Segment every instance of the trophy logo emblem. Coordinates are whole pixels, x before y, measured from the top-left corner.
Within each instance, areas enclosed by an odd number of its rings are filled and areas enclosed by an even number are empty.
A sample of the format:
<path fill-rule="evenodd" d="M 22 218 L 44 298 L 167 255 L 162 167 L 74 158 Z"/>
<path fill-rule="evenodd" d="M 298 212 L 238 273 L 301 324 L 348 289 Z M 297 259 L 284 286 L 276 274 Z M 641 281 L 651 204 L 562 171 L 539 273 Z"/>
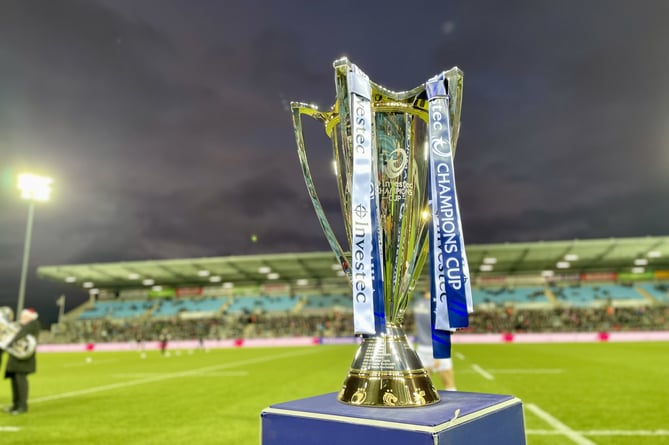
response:
<path fill-rule="evenodd" d="M 421 405 L 426 405 L 425 394 L 424 390 L 414 391 L 413 396 L 414 400 L 416 404 Z"/>
<path fill-rule="evenodd" d="M 408 161 L 407 156 L 405 152 L 402 148 L 398 148 L 391 152 L 388 159 L 385 172 L 387 177 L 390 179 L 394 179 L 400 176 L 403 172 L 407 165 Z"/>
<path fill-rule="evenodd" d="M 383 401 L 385 405 L 390 406 L 396 406 L 398 400 L 399 400 L 397 396 L 395 396 L 389 389 L 383 396 Z"/>
<path fill-rule="evenodd" d="M 356 405 L 360 405 L 365 401 L 366 395 L 364 388 L 358 388 L 351 398 L 351 404 Z"/>

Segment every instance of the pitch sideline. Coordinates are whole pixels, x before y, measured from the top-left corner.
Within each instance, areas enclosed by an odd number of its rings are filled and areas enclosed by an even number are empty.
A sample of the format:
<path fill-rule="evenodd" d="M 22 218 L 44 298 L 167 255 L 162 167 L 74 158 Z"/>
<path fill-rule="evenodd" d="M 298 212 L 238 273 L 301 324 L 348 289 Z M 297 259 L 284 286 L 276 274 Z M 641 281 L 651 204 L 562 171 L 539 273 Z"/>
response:
<path fill-rule="evenodd" d="M 483 377 L 488 380 L 494 380 L 494 376 L 490 373 L 485 370 L 478 365 L 476 364 L 472 364 L 471 367 L 474 371 Z"/>
<path fill-rule="evenodd" d="M 669 430 L 664 430 L 660 429 L 658 430 L 581 430 L 583 431 L 573 430 L 577 433 L 586 436 L 669 436 Z M 526 435 L 542 435 L 546 436 L 551 435 L 563 435 L 564 433 L 558 430 L 540 430 L 532 429 L 526 431 Z"/>
<path fill-rule="evenodd" d="M 551 415 L 534 404 L 529 403 L 524 406 L 530 411 L 550 425 L 558 434 L 565 436 L 578 445 L 596 445 L 595 443 L 588 439 L 582 434 L 572 429 Z"/>

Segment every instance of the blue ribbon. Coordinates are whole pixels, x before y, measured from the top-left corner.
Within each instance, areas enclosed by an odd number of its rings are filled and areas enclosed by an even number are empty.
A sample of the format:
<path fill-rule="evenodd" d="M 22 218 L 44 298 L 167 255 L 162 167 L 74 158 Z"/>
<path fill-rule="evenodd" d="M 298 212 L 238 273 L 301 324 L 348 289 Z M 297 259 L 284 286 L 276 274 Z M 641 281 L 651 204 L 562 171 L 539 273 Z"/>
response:
<path fill-rule="evenodd" d="M 449 99 L 444 83 L 444 73 L 427 81 L 428 111 L 429 156 L 430 183 L 429 194 L 432 211 L 432 221 L 430 237 L 430 246 L 432 281 L 432 287 L 435 309 L 433 330 L 446 331 L 468 327 L 468 313 L 472 312 L 473 306 L 468 266 L 463 238 L 455 184 L 451 143 L 451 132 L 449 118 Z"/>
<path fill-rule="evenodd" d="M 431 329 L 433 356 L 437 359 L 451 358 L 451 330 L 442 330 L 436 329 L 437 299 L 436 297 L 437 293 L 436 289 L 438 282 L 433 275 L 430 284 L 430 301 L 431 323 Z M 430 243 L 429 255 L 429 259 L 431 271 L 435 271 L 435 251 Z M 432 239 L 433 229 L 432 225 L 434 221 L 430 221 L 430 238 Z M 431 179 L 428 175 L 428 194 L 431 189 Z"/>
<path fill-rule="evenodd" d="M 372 261 L 373 283 L 373 301 L 375 330 L 377 334 L 385 331 L 386 327 L 386 320 L 384 306 L 384 284 L 382 264 L 381 260 L 382 244 L 382 240 L 381 225 L 379 224 L 378 209 L 378 195 L 376 192 L 377 187 L 372 184 L 370 188 L 370 197 L 372 212 Z"/>
<path fill-rule="evenodd" d="M 436 307 L 436 300 L 434 288 L 434 280 L 432 280 L 431 289 L 431 296 L 430 301 L 431 313 L 432 341 L 433 357 L 437 359 L 451 358 L 451 331 L 435 329 Z M 433 261 L 432 251 L 430 251 L 430 261 Z"/>

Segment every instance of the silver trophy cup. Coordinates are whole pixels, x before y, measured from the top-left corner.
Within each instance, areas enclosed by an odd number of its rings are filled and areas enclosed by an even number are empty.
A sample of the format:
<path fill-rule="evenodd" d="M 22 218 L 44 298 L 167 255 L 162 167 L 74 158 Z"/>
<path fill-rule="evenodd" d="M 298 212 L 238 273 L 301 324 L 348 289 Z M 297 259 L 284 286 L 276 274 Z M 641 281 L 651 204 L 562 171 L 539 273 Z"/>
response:
<path fill-rule="evenodd" d="M 394 92 L 370 81 L 372 120 L 372 186 L 378 198 L 377 214 L 379 230 L 377 250 L 381 261 L 383 303 L 386 329 L 373 335 L 365 335 L 338 396 L 341 402 L 363 406 L 407 407 L 422 406 L 438 402 L 439 396 L 430 378 L 410 344 L 403 329 L 404 318 L 410 298 L 428 255 L 428 231 L 431 217 L 428 200 L 428 120 L 425 84 L 405 92 Z M 353 160 L 353 139 L 348 98 L 351 86 L 346 75 L 355 67 L 345 58 L 334 62 L 336 89 L 336 102 L 330 111 L 320 111 L 316 106 L 295 102 L 291 103 L 293 121 L 299 157 L 307 187 L 319 220 L 330 245 L 350 279 L 352 274 L 350 254 L 342 249 L 325 215 L 315 189 L 307 159 L 301 116 L 307 115 L 321 121 L 332 144 L 339 194 L 349 244 L 352 248 L 351 200 Z M 457 67 L 445 72 L 445 84 L 450 97 L 449 109 L 453 151 L 457 141 L 459 129 L 463 75 Z"/>

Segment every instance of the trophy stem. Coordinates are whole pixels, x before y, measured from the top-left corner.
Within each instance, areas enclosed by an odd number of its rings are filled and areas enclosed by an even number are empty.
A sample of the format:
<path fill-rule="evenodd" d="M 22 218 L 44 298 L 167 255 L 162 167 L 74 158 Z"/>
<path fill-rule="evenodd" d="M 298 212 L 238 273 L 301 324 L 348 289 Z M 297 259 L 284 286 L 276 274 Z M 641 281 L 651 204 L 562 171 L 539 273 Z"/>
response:
<path fill-rule="evenodd" d="M 380 335 L 365 337 L 357 352 L 342 388 L 338 396 L 339 401 L 353 405 L 375 407 L 416 407 L 430 405 L 439 401 L 439 395 L 431 380 L 429 373 L 423 366 L 407 338 L 401 326 L 389 322 L 385 333 Z"/>

